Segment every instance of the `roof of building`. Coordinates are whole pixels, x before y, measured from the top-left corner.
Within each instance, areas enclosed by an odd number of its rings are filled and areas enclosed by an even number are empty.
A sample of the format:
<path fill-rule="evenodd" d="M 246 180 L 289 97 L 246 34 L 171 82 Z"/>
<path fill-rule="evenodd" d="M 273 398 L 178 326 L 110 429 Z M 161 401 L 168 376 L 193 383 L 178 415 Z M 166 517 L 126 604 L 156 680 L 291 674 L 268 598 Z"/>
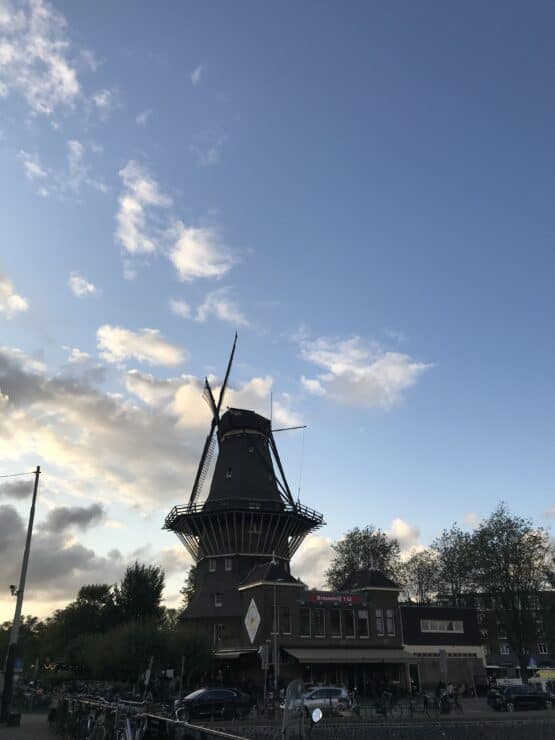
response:
<path fill-rule="evenodd" d="M 252 585 L 260 583 L 286 583 L 298 585 L 303 585 L 300 581 L 292 576 L 290 572 L 287 564 L 280 560 L 276 561 L 271 561 L 254 566 L 244 580 L 240 584 L 240 588 L 248 585 Z"/>
<path fill-rule="evenodd" d="M 399 589 L 398 585 L 390 578 L 380 571 L 376 569 L 369 569 L 355 571 L 347 576 L 343 585 L 342 590 L 348 591 L 361 590 L 368 588 L 378 588 Z"/>

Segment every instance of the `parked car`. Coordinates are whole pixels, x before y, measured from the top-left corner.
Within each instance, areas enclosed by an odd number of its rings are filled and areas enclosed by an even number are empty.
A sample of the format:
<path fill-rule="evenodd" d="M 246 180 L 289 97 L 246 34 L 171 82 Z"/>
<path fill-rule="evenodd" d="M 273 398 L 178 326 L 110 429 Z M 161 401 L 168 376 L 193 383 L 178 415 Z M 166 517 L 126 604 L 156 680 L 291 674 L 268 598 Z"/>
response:
<path fill-rule="evenodd" d="M 304 706 L 307 713 L 311 713 L 313 709 L 318 708 L 325 710 L 335 709 L 341 707 L 350 707 L 350 698 L 346 689 L 341 687 L 317 687 L 305 693 L 304 700 Z"/>
<path fill-rule="evenodd" d="M 202 688 L 189 694 L 176 704 L 175 709 L 176 716 L 179 720 L 188 721 L 195 719 L 236 719 L 245 717 L 250 711 L 252 704 L 251 697 L 237 688 Z"/>
<path fill-rule="evenodd" d="M 531 686 L 524 684 L 525 685 L 510 686 L 500 689 L 493 689 L 488 692 L 487 703 L 495 710 L 515 711 L 517 709 L 545 709 L 552 708 L 553 704 L 549 694 L 538 690 Z"/>

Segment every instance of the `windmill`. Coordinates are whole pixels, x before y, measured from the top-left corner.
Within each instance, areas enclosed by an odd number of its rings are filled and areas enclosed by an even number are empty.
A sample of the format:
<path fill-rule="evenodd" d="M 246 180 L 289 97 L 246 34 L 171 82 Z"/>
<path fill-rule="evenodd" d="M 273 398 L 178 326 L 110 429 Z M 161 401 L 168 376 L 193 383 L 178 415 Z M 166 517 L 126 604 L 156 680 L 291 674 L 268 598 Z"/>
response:
<path fill-rule="evenodd" d="M 223 382 L 216 399 L 207 377 L 204 386 L 204 397 L 212 410 L 212 418 L 188 502 L 185 506 L 175 506 L 166 517 L 164 528 L 175 532 L 195 561 L 198 574 L 208 582 L 215 560 L 226 558 L 227 577 L 235 588 L 254 565 L 269 561 L 274 557 L 287 564 L 307 533 L 323 525 L 323 515 L 294 500 L 290 490 L 274 437 L 272 428 L 270 420 L 250 410 L 230 408 L 221 413 L 237 344 L 236 334 Z M 200 498 L 216 448 L 217 452 L 209 493 L 203 502 Z"/>

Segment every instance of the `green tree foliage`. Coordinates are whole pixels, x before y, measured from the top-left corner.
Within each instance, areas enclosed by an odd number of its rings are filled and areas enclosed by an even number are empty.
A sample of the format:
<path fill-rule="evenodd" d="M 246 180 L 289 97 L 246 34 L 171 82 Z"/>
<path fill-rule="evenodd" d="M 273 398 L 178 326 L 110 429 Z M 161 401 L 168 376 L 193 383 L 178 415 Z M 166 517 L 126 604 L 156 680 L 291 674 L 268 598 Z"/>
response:
<path fill-rule="evenodd" d="M 425 551 L 415 553 L 400 566 L 400 577 L 404 591 L 409 600 L 413 600 L 420 604 L 425 604 L 430 603 L 437 592 L 439 584 L 438 565 L 438 557 L 435 551 L 431 550 L 423 550 Z"/>
<path fill-rule="evenodd" d="M 161 604 L 165 580 L 164 570 L 156 566 L 149 566 L 136 562 L 128 567 L 119 586 L 115 587 L 115 603 L 118 614 L 119 621 L 124 623 L 132 620 L 149 619 L 160 619 L 163 613 Z"/>
<path fill-rule="evenodd" d="M 182 603 L 182 611 L 186 609 L 192 598 L 195 592 L 197 585 L 196 576 L 197 578 L 197 570 L 196 565 L 192 565 L 189 569 L 184 585 L 179 592 L 183 598 Z"/>
<path fill-rule="evenodd" d="M 329 587 L 335 590 L 342 590 L 348 576 L 357 571 L 365 571 L 374 568 L 393 578 L 398 576 L 400 557 L 400 548 L 397 540 L 390 537 L 380 529 L 370 525 L 361 529 L 357 527 L 347 532 L 344 538 L 332 544 L 332 548 L 334 552 L 332 562 L 325 575 Z"/>
<path fill-rule="evenodd" d="M 553 557 L 549 536 L 544 529 L 534 527 L 530 520 L 510 513 L 504 504 L 500 504 L 490 517 L 481 523 L 472 537 L 474 560 L 474 576 L 479 590 L 493 597 L 497 619 L 505 626 L 509 645 L 518 656 L 523 676 L 527 676 L 528 653 L 535 649 L 535 632 L 533 600 L 540 590 L 548 587 L 549 576 L 553 570 Z"/>
<path fill-rule="evenodd" d="M 445 594 L 449 596 L 454 605 L 460 606 L 462 595 L 473 590 L 475 586 L 475 549 L 473 543 L 473 536 L 469 533 L 462 530 L 455 522 L 450 529 L 444 530 L 441 534 L 432 544 L 433 550 L 437 553 L 438 573 L 438 588 Z"/>

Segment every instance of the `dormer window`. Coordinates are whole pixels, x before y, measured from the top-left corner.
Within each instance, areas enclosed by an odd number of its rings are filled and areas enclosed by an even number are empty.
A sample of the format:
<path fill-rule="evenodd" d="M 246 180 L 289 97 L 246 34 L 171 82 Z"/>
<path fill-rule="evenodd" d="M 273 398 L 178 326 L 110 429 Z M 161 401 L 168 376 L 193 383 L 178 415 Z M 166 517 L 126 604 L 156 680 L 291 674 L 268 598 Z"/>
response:
<path fill-rule="evenodd" d="M 226 479 L 231 479 L 232 477 L 232 468 L 230 467 L 229 466 L 226 470 Z"/>

